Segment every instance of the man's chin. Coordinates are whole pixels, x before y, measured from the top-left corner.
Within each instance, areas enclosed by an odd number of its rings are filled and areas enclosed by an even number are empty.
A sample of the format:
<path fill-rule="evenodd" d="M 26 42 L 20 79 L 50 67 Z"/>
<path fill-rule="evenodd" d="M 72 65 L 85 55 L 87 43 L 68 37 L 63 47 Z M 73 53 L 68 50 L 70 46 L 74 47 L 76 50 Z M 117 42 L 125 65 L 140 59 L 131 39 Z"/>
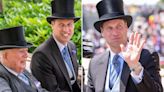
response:
<path fill-rule="evenodd" d="M 22 73 L 25 69 L 25 67 L 21 67 L 21 68 L 17 70 L 17 73 Z"/>
<path fill-rule="evenodd" d="M 71 39 L 65 39 L 64 41 L 63 39 L 63 44 L 67 44 L 70 40 Z"/>
<path fill-rule="evenodd" d="M 18 71 L 20 73 L 21 73 L 26 69 L 20 69 L 22 70 Z"/>

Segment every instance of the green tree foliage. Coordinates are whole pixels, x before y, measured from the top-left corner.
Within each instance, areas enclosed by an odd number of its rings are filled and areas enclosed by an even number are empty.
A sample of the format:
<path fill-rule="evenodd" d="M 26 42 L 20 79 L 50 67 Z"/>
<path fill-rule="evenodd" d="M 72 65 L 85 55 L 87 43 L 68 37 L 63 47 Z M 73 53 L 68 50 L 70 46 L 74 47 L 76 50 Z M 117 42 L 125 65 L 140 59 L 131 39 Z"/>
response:
<path fill-rule="evenodd" d="M 164 3 L 164 0 L 161 0 L 159 1 Z"/>
<path fill-rule="evenodd" d="M 24 26 L 25 30 L 25 32 L 26 40 L 32 43 L 33 43 L 34 47 L 30 48 L 29 51 L 32 52 L 33 52 L 36 47 L 37 47 L 43 42 L 50 36 L 52 31 L 50 26 L 46 20 L 46 16 L 47 17 L 51 15 L 51 9 L 50 4 L 51 0 L 2 0 L 3 6 L 3 12 L 4 13 L 0 14 L 0 29 L 16 26 L 20 25 Z M 72 41 L 76 44 L 77 48 L 78 59 L 81 60 L 81 21 L 78 21 L 75 25 L 75 32 L 73 38 L 72 36 Z M 81 2 L 80 0 L 76 0 L 75 3 L 75 12 L 76 16 L 80 16 L 81 14 Z"/>

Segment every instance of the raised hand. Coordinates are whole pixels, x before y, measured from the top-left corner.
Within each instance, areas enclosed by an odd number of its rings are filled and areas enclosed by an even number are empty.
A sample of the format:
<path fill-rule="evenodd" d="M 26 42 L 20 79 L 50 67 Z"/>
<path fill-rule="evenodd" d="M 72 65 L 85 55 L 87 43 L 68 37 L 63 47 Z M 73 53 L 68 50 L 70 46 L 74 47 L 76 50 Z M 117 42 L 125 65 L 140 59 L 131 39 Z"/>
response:
<path fill-rule="evenodd" d="M 139 61 L 142 49 L 144 45 L 145 41 L 145 39 L 141 39 L 141 34 L 140 34 L 136 32 L 134 34 L 133 32 L 130 36 L 129 41 L 126 47 L 122 44 L 120 45 L 121 49 L 121 53 L 122 53 L 126 63 L 127 63 L 130 68 L 134 68 L 138 66 L 139 65 Z"/>

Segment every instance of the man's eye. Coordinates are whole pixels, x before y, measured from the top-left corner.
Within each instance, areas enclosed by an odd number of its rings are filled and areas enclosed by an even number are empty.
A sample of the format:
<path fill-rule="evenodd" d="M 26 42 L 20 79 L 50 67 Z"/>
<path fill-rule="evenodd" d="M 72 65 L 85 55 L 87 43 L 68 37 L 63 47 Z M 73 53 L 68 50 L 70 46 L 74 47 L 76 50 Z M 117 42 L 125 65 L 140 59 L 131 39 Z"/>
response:
<path fill-rule="evenodd" d="M 120 26 L 117 26 L 118 31 L 119 30 L 123 29 L 123 26 L 119 25 Z"/>

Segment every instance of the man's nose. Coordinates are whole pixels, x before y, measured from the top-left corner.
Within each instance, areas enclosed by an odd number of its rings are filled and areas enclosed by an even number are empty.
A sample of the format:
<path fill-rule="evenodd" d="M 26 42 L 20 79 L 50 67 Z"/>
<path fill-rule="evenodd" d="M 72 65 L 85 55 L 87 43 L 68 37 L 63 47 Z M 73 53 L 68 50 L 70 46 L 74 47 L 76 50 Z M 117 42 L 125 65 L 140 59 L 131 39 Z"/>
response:
<path fill-rule="evenodd" d="M 64 27 L 64 31 L 66 32 L 69 31 L 69 28 L 66 24 Z"/>
<path fill-rule="evenodd" d="M 119 29 L 118 31 L 115 27 L 113 30 L 113 35 L 118 35 L 119 33 Z"/>
<path fill-rule="evenodd" d="M 29 53 L 27 52 L 29 51 L 25 51 L 24 54 L 24 58 L 27 58 Z"/>

